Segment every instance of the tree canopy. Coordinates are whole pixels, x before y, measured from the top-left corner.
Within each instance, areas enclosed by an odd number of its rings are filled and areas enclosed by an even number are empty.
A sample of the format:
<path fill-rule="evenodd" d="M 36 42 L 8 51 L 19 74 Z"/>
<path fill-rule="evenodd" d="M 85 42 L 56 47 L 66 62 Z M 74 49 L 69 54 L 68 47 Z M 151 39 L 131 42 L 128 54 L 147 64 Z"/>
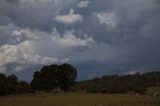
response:
<path fill-rule="evenodd" d="M 60 88 L 62 90 L 66 90 L 73 84 L 76 79 L 77 75 L 77 71 L 72 65 L 68 64 L 64 64 L 60 65 L 53 64 L 49 66 L 44 66 L 40 71 L 36 71 L 33 76 L 33 81 L 32 79 L 31 85 L 34 90 L 46 90 L 48 91 L 54 89 Z"/>
<path fill-rule="evenodd" d="M 21 81 L 19 82 L 17 77 L 15 77 L 17 76 L 13 74 L 8 76 L 7 78 L 4 74 L 0 73 L 0 95 L 14 94 L 17 93 L 28 93 L 32 91 L 30 86 L 27 82 L 23 81 Z"/>

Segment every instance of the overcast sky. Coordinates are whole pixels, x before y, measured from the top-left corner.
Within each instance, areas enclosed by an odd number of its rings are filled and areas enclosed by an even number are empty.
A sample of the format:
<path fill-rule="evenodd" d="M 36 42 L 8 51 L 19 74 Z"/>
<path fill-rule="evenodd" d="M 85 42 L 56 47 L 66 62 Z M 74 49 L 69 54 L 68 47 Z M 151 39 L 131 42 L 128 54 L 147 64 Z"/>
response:
<path fill-rule="evenodd" d="M 8 74 L 14 73 L 22 80 L 30 81 L 32 77 L 33 72 L 39 70 L 42 66 L 52 64 L 70 63 L 76 67 L 78 71 L 78 79 L 81 80 L 92 78 L 107 74 L 132 74 L 136 72 L 160 71 L 160 0 L 0 0 L 0 72 Z"/>

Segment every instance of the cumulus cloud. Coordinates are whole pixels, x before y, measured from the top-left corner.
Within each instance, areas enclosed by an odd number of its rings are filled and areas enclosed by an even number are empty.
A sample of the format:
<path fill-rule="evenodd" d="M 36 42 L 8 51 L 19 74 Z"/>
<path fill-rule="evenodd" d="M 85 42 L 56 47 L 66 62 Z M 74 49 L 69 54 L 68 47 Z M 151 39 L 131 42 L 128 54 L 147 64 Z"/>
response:
<path fill-rule="evenodd" d="M 14 30 L 12 33 L 13 36 L 20 36 L 21 35 L 23 31 L 22 30 L 18 31 L 19 30 Z"/>
<path fill-rule="evenodd" d="M 17 64 L 22 65 L 24 64 L 29 66 L 31 64 L 43 64 L 43 65 L 47 64 L 56 63 L 66 62 L 68 61 L 67 57 L 66 59 L 61 59 L 61 60 L 57 58 L 47 57 L 43 57 L 37 54 L 31 53 L 33 52 L 31 48 L 30 42 L 28 41 L 26 41 L 17 45 L 7 45 L 7 44 L 2 46 L 0 49 L 0 60 L 4 60 L 2 61 L 0 61 L 0 69 L 4 70 L 5 65 L 11 63 L 19 63 Z M 19 68 L 20 66 L 13 69 L 13 71 L 17 71 L 24 69 L 22 68 L 23 67 Z"/>
<path fill-rule="evenodd" d="M 12 24 L 9 24 L 5 25 L 1 25 L 0 28 L 0 34 L 1 32 L 0 41 L 0 46 L 7 44 L 11 45 L 15 45 L 22 42 L 26 40 L 38 40 L 38 37 L 34 35 L 32 31 L 29 29 L 23 29 L 16 26 Z"/>
<path fill-rule="evenodd" d="M 83 21 L 83 17 L 79 14 L 75 14 L 73 9 L 70 9 L 69 12 L 69 14 L 63 15 L 59 15 L 54 18 L 55 21 L 66 24 L 72 24 L 78 22 L 82 22 Z"/>
<path fill-rule="evenodd" d="M 86 36 L 85 34 L 83 39 L 76 37 L 73 33 L 75 32 L 73 31 L 67 31 L 62 37 L 60 36 L 52 36 L 52 40 L 55 42 L 56 42 L 61 45 L 66 47 L 70 47 L 83 46 L 87 46 L 91 44 L 92 43 L 94 43 L 94 41 L 92 37 L 87 37 L 87 34 Z"/>
<path fill-rule="evenodd" d="M 114 13 L 110 13 L 106 12 L 107 13 L 96 13 L 96 15 L 98 18 L 100 22 L 100 24 L 105 24 L 110 27 L 116 27 L 117 22 L 117 18 Z"/>
<path fill-rule="evenodd" d="M 66 54 L 67 53 L 67 48 L 73 50 L 74 48 L 83 47 L 87 47 L 91 45 L 94 41 L 92 37 L 87 37 L 87 35 L 84 35 L 83 38 L 78 37 L 75 35 L 73 30 L 71 31 L 67 31 L 62 35 L 55 29 L 57 28 L 53 28 L 53 31 L 50 33 L 45 32 L 37 30 L 23 29 L 18 28 L 14 26 L 15 28 L 12 29 L 9 34 L 7 39 L 9 39 L 15 41 L 14 43 L 7 42 L 0 47 L 0 60 L 4 60 L 2 61 L 0 61 L 0 68 L 1 72 L 5 72 L 7 68 L 9 65 L 7 64 L 11 64 L 16 63 L 15 67 L 11 67 L 13 68 L 9 71 L 16 72 L 21 71 L 26 69 L 34 64 L 44 65 L 48 64 L 57 63 L 64 63 L 69 61 L 69 57 L 59 53 L 62 52 L 63 54 L 64 50 Z M 47 55 L 45 51 L 49 51 L 47 53 Z M 68 53 L 70 53 L 70 51 L 69 49 Z"/>
<path fill-rule="evenodd" d="M 78 1 L 78 5 L 77 3 L 78 7 L 83 8 L 85 8 L 89 5 L 90 1 L 88 0 L 83 0 L 79 2 Z"/>

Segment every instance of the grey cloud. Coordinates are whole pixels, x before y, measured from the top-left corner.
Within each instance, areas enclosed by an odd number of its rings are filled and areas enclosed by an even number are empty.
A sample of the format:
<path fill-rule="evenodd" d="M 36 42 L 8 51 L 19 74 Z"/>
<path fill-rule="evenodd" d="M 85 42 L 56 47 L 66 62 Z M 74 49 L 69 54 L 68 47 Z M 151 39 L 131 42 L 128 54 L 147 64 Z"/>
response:
<path fill-rule="evenodd" d="M 87 8 L 90 2 L 89 0 L 83 0 L 78 3 L 77 4 L 78 7 L 83 8 Z"/>
<path fill-rule="evenodd" d="M 68 7 L 71 3 L 75 2 L 74 0 L 70 0 L 66 2 L 66 0 L 48 0 L 44 2 L 40 0 L 35 0 L 28 2 L 27 2 L 23 0 L 20 0 L 21 2 L 18 2 L 13 4 L 10 2 L 6 2 L 3 0 L 2 0 L 0 4 L 0 17 L 1 15 L 0 21 L 1 19 L 4 24 L 4 22 L 7 23 L 12 22 L 16 25 L 20 27 L 27 28 L 27 27 L 37 29 L 49 31 L 53 29 L 54 23 L 51 21 L 53 21 L 53 17 L 57 14 L 63 9 Z"/>
<path fill-rule="evenodd" d="M 17 3 L 21 0 L 6 0 L 7 2 L 12 3 Z"/>
<path fill-rule="evenodd" d="M 90 2 L 85 8 L 81 8 L 76 5 L 81 2 L 78 0 L 33 0 L 28 1 L 22 0 L 17 0 L 14 2 L 10 0 L 0 0 L 0 47 L 1 47 L 7 44 L 9 45 L 16 46 L 23 42 L 28 41 L 30 45 L 29 47 L 34 56 L 37 54 L 42 57 L 58 58 L 58 59 L 62 60 L 69 57 L 69 62 L 75 65 L 79 70 L 79 79 L 85 79 L 106 74 L 118 73 L 119 74 L 128 73 L 137 71 L 146 72 L 144 71 L 160 70 L 159 64 L 160 60 L 160 51 L 159 47 L 160 31 L 159 32 L 160 24 L 160 5 L 158 0 L 123 0 L 119 1 L 115 0 L 89 0 Z M 75 10 L 76 14 L 79 14 L 83 16 L 83 21 L 76 23 L 65 25 L 56 21 L 52 19 L 58 15 L 68 14 L 69 9 Z M 41 67 L 38 65 L 30 65 L 26 68 L 25 65 L 18 65 L 17 69 L 21 69 L 21 67 L 25 67 L 24 73 L 29 73 L 31 76 L 31 72 L 25 71 L 25 69 L 33 69 L 33 67 Z M 112 17 L 108 18 L 108 14 L 114 14 L 115 20 L 111 20 Z M 73 36 L 65 36 L 68 30 Z M 10 67 L 13 65 L 6 65 L 6 68 L 10 66 L 8 70 L 17 68 Z M 23 71 L 21 71 L 16 73 L 22 77 Z M 22 29 L 22 34 L 19 36 L 11 36 L 13 35 L 18 35 L 21 31 Z M 113 28 L 113 22 L 109 21 L 116 21 Z M 57 31 L 53 31 L 53 27 L 57 29 Z M 84 38 L 85 33 L 88 37 Z M 99 13 L 99 17 L 95 15 Z"/>
<path fill-rule="evenodd" d="M 21 64 L 16 66 L 13 68 L 12 66 L 12 72 L 17 71 L 21 71 L 31 66 L 31 64 L 42 64 L 44 65 L 54 63 L 63 63 L 68 61 L 70 57 L 67 57 L 70 55 L 66 55 L 72 53 L 75 49 L 76 48 L 80 47 L 81 48 L 86 48 L 93 42 L 94 44 L 94 40 L 90 37 L 87 37 L 86 35 L 82 38 L 76 37 L 72 31 L 68 31 L 62 35 L 55 30 L 57 29 L 53 29 L 52 33 L 42 32 L 44 31 L 25 29 L 17 28 L 17 27 L 13 25 L 8 25 L 10 26 L 4 26 L 4 28 L 10 27 L 8 29 L 9 31 L 3 36 L 2 34 L 2 37 L 6 37 L 5 40 L 9 40 L 10 42 L 3 42 L 5 43 L 0 46 L 0 51 L 1 57 L 0 55 L 0 60 L 4 60 L 0 62 L 0 71 L 3 72 L 7 71 L 9 65 L 6 64 L 14 63 L 18 63 Z M 3 30 L 3 26 L 1 29 Z M 5 39 L 0 39 L 3 40 Z"/>
<path fill-rule="evenodd" d="M 78 22 L 82 22 L 83 21 L 83 17 L 79 14 L 73 13 L 76 12 L 72 9 L 70 9 L 69 12 L 69 14 L 61 15 L 57 15 L 54 19 L 55 21 L 65 24 L 72 24 Z"/>

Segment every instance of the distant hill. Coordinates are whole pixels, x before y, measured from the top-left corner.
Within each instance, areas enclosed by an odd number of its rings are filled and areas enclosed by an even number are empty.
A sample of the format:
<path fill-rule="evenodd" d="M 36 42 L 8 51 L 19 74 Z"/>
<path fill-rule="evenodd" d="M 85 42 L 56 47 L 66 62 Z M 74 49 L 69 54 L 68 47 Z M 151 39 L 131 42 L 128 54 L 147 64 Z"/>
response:
<path fill-rule="evenodd" d="M 100 92 L 105 93 L 123 93 L 132 92 L 130 91 L 137 93 L 142 94 L 146 93 L 148 87 L 155 87 L 160 86 L 160 71 L 156 71 L 158 72 L 150 72 L 144 73 L 142 74 L 138 73 L 131 75 L 120 75 L 122 76 L 116 75 L 106 75 L 101 77 L 95 78 L 91 80 L 79 81 L 75 84 L 74 89 L 85 92 L 98 93 Z"/>

